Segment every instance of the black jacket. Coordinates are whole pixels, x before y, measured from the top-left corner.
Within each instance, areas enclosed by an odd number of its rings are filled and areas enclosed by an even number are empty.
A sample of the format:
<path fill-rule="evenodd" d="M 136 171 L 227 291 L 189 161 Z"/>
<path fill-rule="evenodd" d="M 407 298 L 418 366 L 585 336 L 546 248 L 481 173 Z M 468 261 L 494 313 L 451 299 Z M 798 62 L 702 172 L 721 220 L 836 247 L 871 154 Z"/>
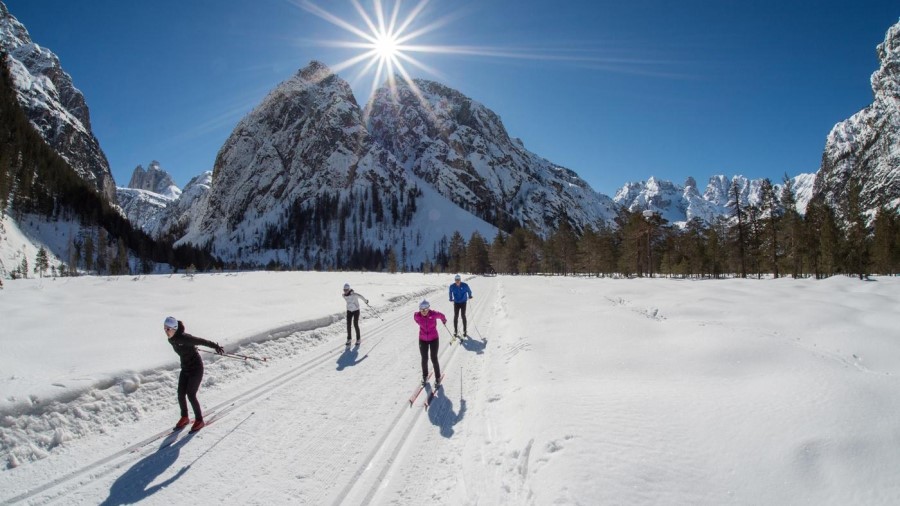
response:
<path fill-rule="evenodd" d="M 185 328 L 182 322 L 179 320 L 177 332 L 168 340 L 175 352 L 179 355 L 182 369 L 187 369 L 202 368 L 203 364 L 200 356 L 195 346 L 205 346 L 216 350 L 219 346 L 217 343 L 185 333 Z"/>

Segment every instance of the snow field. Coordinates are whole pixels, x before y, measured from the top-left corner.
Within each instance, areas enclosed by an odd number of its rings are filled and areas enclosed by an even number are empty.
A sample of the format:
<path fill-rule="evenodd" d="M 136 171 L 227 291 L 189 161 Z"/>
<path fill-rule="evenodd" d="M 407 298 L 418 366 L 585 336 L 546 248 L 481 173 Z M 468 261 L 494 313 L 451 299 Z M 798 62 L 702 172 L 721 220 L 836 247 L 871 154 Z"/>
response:
<path fill-rule="evenodd" d="M 379 311 L 363 310 L 361 347 L 345 351 L 341 299 L 316 296 L 292 323 L 282 314 L 277 333 L 248 328 L 240 313 L 258 314 L 271 309 L 253 299 L 255 293 L 276 306 L 282 277 L 305 287 L 342 285 L 348 274 L 286 273 L 261 278 L 248 274 L 230 276 L 231 289 L 247 295 L 241 307 L 214 308 L 217 286 L 165 277 L 152 290 L 188 286 L 195 314 L 227 315 L 237 321 L 228 343 L 245 342 L 236 352 L 271 357 L 268 362 L 237 361 L 203 354 L 207 375 L 199 396 L 206 412 L 224 415 L 199 433 L 133 447 L 178 418 L 174 395 L 177 367 L 119 376 L 104 388 L 95 387 L 55 409 L 2 418 L 0 442 L 18 451 L 30 444 L 43 457 L 0 472 L 0 501 L 124 504 L 192 501 L 258 504 L 891 504 L 900 498 L 897 409 L 900 333 L 893 324 L 900 299 L 897 279 L 763 280 L 682 281 L 653 279 L 619 280 L 551 277 L 478 277 L 468 280 L 476 296 L 468 306 L 470 339 L 451 347 L 447 331 L 440 327 L 445 384 L 428 411 L 407 402 L 420 374 L 413 311 L 424 296 L 452 322 L 452 307 L 445 300 L 449 276 L 374 276 L 357 287 Z M 49 445 L 40 437 L 54 437 L 53 424 L 72 435 Z M 124 304 L 112 317 L 119 325 L 136 309 Z M 67 378 L 64 372 L 48 366 L 42 376 Z M 97 298 L 96 290 L 78 292 L 85 303 Z M 29 431 L 20 427 L 42 423 L 51 428 Z M 136 359 L 124 353 L 116 364 Z M 282 284 L 282 294 L 297 292 Z M 254 292 L 262 278 L 268 286 Z"/>

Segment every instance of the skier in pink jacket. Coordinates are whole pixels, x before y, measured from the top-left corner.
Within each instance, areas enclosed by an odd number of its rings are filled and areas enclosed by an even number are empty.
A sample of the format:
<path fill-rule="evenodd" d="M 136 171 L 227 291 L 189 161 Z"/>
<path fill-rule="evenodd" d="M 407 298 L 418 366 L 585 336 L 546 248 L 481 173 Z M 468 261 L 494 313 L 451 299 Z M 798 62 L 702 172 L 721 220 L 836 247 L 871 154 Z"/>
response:
<path fill-rule="evenodd" d="M 430 356 L 434 369 L 435 377 L 435 389 L 439 388 L 441 378 L 440 367 L 438 361 L 439 337 L 437 326 L 437 320 L 441 320 L 445 326 L 447 319 L 445 315 L 437 311 L 430 310 L 430 305 L 427 300 L 423 300 L 419 306 L 419 311 L 414 314 L 414 319 L 420 328 L 419 335 L 419 346 L 422 362 L 423 385 L 427 382 L 428 372 L 428 357 Z"/>

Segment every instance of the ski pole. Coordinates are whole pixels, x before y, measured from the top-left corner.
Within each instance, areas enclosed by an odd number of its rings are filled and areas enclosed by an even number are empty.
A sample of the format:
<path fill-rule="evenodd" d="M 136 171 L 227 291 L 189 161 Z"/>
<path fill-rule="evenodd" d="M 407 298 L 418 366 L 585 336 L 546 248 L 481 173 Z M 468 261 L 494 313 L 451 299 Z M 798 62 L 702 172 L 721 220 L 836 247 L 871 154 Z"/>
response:
<path fill-rule="evenodd" d="M 246 360 L 255 360 L 264 362 L 268 361 L 266 357 L 261 358 L 248 356 L 239 354 L 229 353 L 224 353 L 221 355 L 230 358 Z M 212 354 L 218 354 L 214 351 L 212 351 L 198 348 L 198 350 L 204 352 Z"/>
<path fill-rule="evenodd" d="M 450 343 L 451 345 L 456 341 L 456 337 L 454 334 L 450 333 L 449 328 L 445 325 L 447 324 L 442 322 L 444 327 L 448 333 L 449 334 L 451 335 Z"/>
<path fill-rule="evenodd" d="M 382 322 L 383 320 L 383 319 L 377 310 L 376 310 L 367 302 L 366 301 L 366 305 Z"/>

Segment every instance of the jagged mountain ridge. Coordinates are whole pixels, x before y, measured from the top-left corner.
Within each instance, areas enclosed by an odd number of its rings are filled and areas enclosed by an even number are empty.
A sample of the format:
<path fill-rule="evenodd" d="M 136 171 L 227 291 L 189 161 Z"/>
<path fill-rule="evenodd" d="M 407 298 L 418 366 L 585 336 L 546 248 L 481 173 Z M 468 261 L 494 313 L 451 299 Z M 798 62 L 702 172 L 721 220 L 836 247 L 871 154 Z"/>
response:
<path fill-rule="evenodd" d="M 117 197 L 121 207 L 131 222 L 152 237 L 160 238 L 186 229 L 187 225 L 194 219 L 196 204 L 205 197 L 211 186 L 211 171 L 207 171 L 191 179 L 183 190 L 177 186 L 169 173 L 162 169 L 158 161 L 153 161 L 146 171 L 140 166 L 137 167 L 128 187 L 117 187 Z"/>
<path fill-rule="evenodd" d="M 398 78 L 396 87 L 384 86 L 375 92 L 366 109 L 367 129 L 376 143 L 392 154 L 402 165 L 460 207 L 500 228 L 509 230 L 514 226 L 523 226 L 544 235 L 555 229 L 564 220 L 577 229 L 610 221 L 615 217 L 614 204 L 609 198 L 596 192 L 574 172 L 554 164 L 525 149 L 521 140 L 510 138 L 499 117 L 488 108 L 457 91 L 435 82 L 417 79 L 410 84 Z"/>
<path fill-rule="evenodd" d="M 177 199 L 180 195 L 181 191 L 175 183 L 170 174 L 161 168 L 159 162 L 155 160 L 151 162 L 146 170 L 140 165 L 136 167 L 129 182 L 127 188 L 150 191 L 164 196 L 173 200 Z"/>
<path fill-rule="evenodd" d="M 112 203 L 116 203 L 116 187 L 107 159 L 91 129 L 89 110 L 83 95 L 73 84 L 71 76 L 62 69 L 58 58 L 53 52 L 34 43 L 25 27 L 10 13 L 4 3 L 0 2 L 0 49 L 8 54 L 8 64 L 18 96 L 18 100 L 32 124 L 51 147 L 85 180 L 92 184 Z"/>
<path fill-rule="evenodd" d="M 835 125 L 828 135 L 821 165 L 815 183 L 814 194 L 820 194 L 841 213 L 841 205 L 845 200 L 851 181 L 860 182 L 862 208 L 871 212 L 883 205 L 895 209 L 900 208 L 900 21 L 888 29 L 884 41 L 875 48 L 881 65 L 870 78 L 874 96 L 873 103 L 850 118 Z"/>
<path fill-rule="evenodd" d="M 682 225 L 696 217 L 708 224 L 714 222 L 718 217 L 731 215 L 733 211 L 728 208 L 729 190 L 734 181 L 739 185 L 742 206 L 757 205 L 761 202 L 761 187 L 762 179 L 751 180 L 739 175 L 729 178 L 723 175 L 717 175 L 710 178 L 702 194 L 694 178 L 690 177 L 681 185 L 651 177 L 647 181 L 626 183 L 613 198 L 615 203 L 633 212 L 647 210 L 655 212 L 672 224 Z M 801 214 L 805 214 L 806 207 L 812 196 L 812 185 L 816 174 L 801 174 L 791 179 L 797 203 L 796 210 Z M 784 185 L 773 184 L 779 199 Z"/>

